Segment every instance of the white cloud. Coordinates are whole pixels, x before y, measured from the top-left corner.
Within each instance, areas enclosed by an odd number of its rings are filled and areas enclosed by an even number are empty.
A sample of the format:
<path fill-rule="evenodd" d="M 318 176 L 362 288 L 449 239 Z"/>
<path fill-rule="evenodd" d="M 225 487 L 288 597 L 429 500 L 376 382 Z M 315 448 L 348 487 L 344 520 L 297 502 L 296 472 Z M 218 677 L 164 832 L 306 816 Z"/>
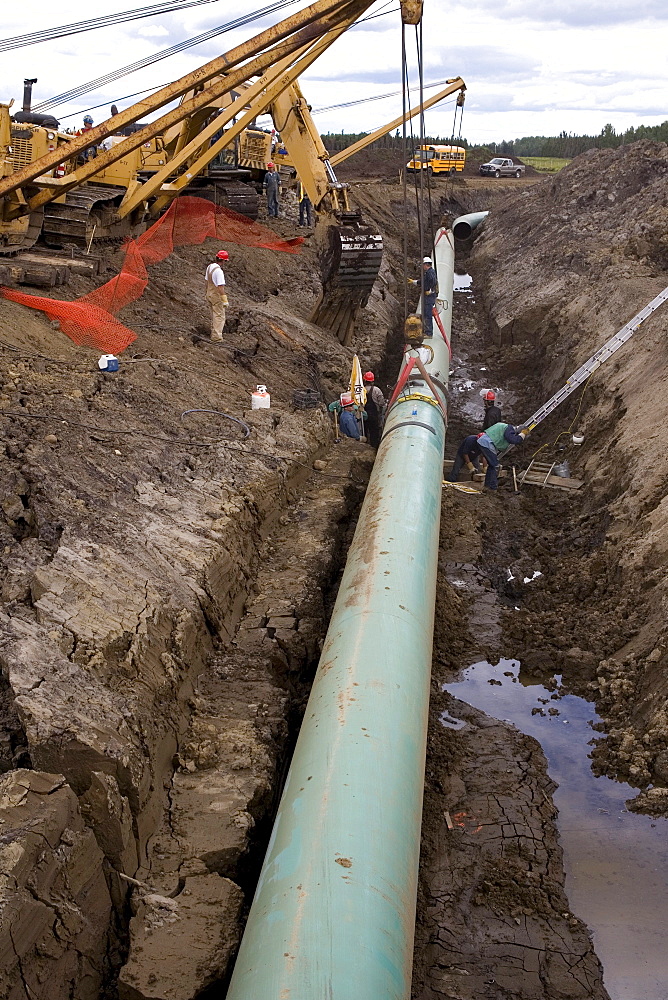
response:
<path fill-rule="evenodd" d="M 142 37 L 167 37 L 171 33 L 164 26 L 160 25 L 153 26 L 148 25 L 141 27 L 137 30 L 137 34 Z"/>
<path fill-rule="evenodd" d="M 532 134 L 553 134 L 561 131 L 598 133 L 608 121 L 618 129 L 642 123 L 655 124 L 668 118 L 666 103 L 665 22 L 668 6 L 661 0 L 538 0 L 530 6 L 517 0 L 425 0 L 425 81 L 462 74 L 468 86 L 463 132 L 470 141 L 490 141 Z M 94 31 L 5 53 L 0 64 L 0 100 L 21 99 L 23 77 L 37 77 L 35 103 L 255 9 L 256 0 L 238 0 L 234 9 L 219 3 Z M 400 89 L 401 32 L 398 13 L 393 12 L 346 33 L 302 78 L 302 87 L 310 103 L 317 108 Z M 129 94 L 169 82 L 268 26 L 266 18 L 128 76 L 105 88 L 104 92 L 89 94 L 55 111 L 69 125 L 88 108 L 105 101 L 105 106 L 93 114 L 97 122 L 106 116 L 109 103 L 130 104 Z M 34 0 L 29 6 L 11 5 L 3 18 L 3 37 L 90 17 L 91 8 L 81 0 L 62 0 L 57 9 L 45 0 Z M 330 111 L 316 119 L 322 131 L 354 132 L 374 129 L 401 112 L 401 96 Z M 453 124 L 451 102 L 426 112 L 428 132 L 448 135 Z M 413 29 L 408 31 L 412 87 L 417 83 Z M 123 0 L 123 10 L 139 6 L 136 0 Z M 118 8 L 109 0 L 100 13 Z"/>

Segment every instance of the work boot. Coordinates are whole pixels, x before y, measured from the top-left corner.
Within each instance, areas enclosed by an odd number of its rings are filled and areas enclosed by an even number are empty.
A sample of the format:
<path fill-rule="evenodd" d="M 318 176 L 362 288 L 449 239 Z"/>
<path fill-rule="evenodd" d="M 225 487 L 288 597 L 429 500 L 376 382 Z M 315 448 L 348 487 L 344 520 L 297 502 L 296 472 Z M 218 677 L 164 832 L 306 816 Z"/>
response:
<path fill-rule="evenodd" d="M 223 337 L 222 334 L 211 334 L 210 337 L 210 342 L 215 343 L 219 343 L 223 341 Z"/>

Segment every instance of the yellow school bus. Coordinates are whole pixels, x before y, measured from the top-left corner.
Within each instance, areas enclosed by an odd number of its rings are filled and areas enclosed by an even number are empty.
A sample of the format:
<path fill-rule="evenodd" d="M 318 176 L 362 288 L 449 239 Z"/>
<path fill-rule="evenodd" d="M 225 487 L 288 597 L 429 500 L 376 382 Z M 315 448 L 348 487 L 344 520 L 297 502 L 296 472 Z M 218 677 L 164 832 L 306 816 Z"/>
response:
<path fill-rule="evenodd" d="M 406 168 L 408 172 L 418 172 L 426 169 L 428 173 L 435 175 L 445 173 L 453 175 L 457 172 L 462 172 L 465 166 L 466 150 L 461 147 L 450 145 L 430 145 L 419 147 L 414 153 L 413 159 L 409 161 Z"/>

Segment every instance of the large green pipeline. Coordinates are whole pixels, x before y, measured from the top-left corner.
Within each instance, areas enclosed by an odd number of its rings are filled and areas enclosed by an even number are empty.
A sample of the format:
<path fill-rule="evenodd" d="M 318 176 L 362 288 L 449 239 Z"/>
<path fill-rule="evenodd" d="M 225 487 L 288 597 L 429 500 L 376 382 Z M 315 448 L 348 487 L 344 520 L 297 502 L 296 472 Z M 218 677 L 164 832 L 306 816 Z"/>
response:
<path fill-rule="evenodd" d="M 421 383 L 406 389 L 389 412 L 342 581 L 229 989 L 228 1000 L 407 1000 L 410 994 L 438 550 L 445 420 L 427 385 Z M 452 233 L 439 231 L 435 249 L 440 291 L 439 310 L 449 338 L 454 256 Z M 428 369 L 437 381 L 436 392 L 447 384 L 450 354 L 440 333 L 431 340 L 435 356 Z"/>

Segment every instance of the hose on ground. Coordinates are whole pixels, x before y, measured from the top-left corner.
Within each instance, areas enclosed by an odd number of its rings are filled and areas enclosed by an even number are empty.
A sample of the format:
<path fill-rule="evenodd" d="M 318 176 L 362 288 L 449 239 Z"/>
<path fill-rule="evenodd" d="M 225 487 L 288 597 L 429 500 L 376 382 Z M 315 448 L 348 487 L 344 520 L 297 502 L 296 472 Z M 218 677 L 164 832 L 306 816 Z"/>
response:
<path fill-rule="evenodd" d="M 197 408 L 194 408 L 181 412 L 181 419 L 192 413 L 203 413 L 219 415 L 229 420 L 234 422 L 242 427 L 244 431 L 244 439 L 248 438 L 251 433 L 249 426 L 244 421 L 239 418 L 234 417 L 221 411 L 212 409 Z"/>

